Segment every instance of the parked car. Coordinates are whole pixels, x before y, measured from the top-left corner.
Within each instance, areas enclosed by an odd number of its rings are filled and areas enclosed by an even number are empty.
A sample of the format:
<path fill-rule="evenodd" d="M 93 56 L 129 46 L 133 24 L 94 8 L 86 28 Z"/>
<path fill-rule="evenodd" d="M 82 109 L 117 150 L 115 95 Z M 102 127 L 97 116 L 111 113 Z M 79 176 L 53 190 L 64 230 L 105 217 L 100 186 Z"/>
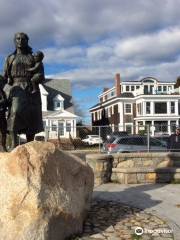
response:
<path fill-rule="evenodd" d="M 115 139 L 117 137 L 123 136 L 127 136 L 128 134 L 128 132 L 124 131 L 117 131 L 115 132 L 114 132 L 110 134 L 109 133 L 106 137 L 106 141 L 112 141 L 113 137 Z"/>
<path fill-rule="evenodd" d="M 82 140 L 82 142 L 87 143 L 89 145 L 93 145 L 102 144 L 103 142 L 102 138 L 97 135 L 87 135 L 85 139 Z"/>
<path fill-rule="evenodd" d="M 155 137 L 157 139 L 161 141 L 166 143 L 167 145 L 169 142 L 169 140 L 170 136 L 168 135 L 163 135 Z"/>
<path fill-rule="evenodd" d="M 109 144 L 114 142 L 116 138 L 118 138 L 124 136 L 128 136 L 128 132 L 124 131 L 120 131 L 118 132 L 114 132 L 106 136 L 106 139 L 103 144 L 102 151 L 105 152 L 108 150 L 107 148 Z"/>
<path fill-rule="evenodd" d="M 118 137 L 112 142 L 102 146 L 104 147 L 103 151 L 105 151 L 109 153 L 114 153 L 119 152 L 123 153 L 127 152 L 147 152 L 148 150 L 147 136 L 131 135 L 127 136 Z M 150 146 L 149 151 L 154 152 L 163 151 L 167 151 L 167 145 L 166 143 L 154 138 L 150 137 L 149 148 Z"/>

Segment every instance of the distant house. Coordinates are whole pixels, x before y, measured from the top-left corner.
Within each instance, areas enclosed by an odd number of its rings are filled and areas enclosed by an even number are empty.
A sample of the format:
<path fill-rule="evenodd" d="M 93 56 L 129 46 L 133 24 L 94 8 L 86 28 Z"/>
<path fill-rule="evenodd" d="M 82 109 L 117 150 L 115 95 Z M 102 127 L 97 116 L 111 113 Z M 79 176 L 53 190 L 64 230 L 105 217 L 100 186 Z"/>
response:
<path fill-rule="evenodd" d="M 44 83 L 39 85 L 41 94 L 42 105 L 43 121 L 45 132 L 39 133 L 35 136 L 42 135 L 51 139 L 56 139 L 59 137 L 63 138 L 67 138 L 71 135 L 72 138 L 76 138 L 76 121 L 78 117 L 74 112 L 74 108 L 72 100 L 71 85 L 70 81 L 65 79 L 46 79 Z"/>
<path fill-rule="evenodd" d="M 151 135 L 167 134 L 171 134 L 174 130 L 175 126 L 180 124 L 180 88 L 176 88 L 175 83 L 171 82 L 161 82 L 157 79 L 153 77 L 148 77 L 144 78 L 139 81 L 121 81 L 120 74 L 116 74 L 115 81 L 115 85 L 110 89 L 105 88 L 103 92 L 98 96 L 99 102 L 94 106 L 90 108 L 92 119 L 92 125 L 96 126 L 100 126 L 107 125 L 111 127 L 113 131 L 117 130 L 122 131 L 127 131 L 130 133 L 135 134 L 139 132 L 139 129 L 143 129 L 142 125 L 143 126 L 148 125 L 150 126 Z"/>

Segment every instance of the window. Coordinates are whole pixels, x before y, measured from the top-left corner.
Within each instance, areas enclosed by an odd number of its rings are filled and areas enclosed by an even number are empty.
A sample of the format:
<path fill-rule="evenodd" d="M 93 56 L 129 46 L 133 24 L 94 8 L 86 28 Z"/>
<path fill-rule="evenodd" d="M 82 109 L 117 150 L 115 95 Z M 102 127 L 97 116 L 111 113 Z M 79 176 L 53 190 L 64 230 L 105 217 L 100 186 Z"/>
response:
<path fill-rule="evenodd" d="M 64 136 L 64 123 L 63 122 L 59 122 L 58 127 L 58 132 L 60 136 Z"/>
<path fill-rule="evenodd" d="M 55 111 L 57 109 L 59 109 L 63 107 L 63 101 L 61 100 L 55 100 L 54 103 L 54 107 Z"/>
<path fill-rule="evenodd" d="M 55 121 L 53 121 L 52 124 L 52 131 L 57 131 L 57 125 Z"/>
<path fill-rule="evenodd" d="M 71 132 L 71 122 L 66 122 L 66 132 Z"/>
<path fill-rule="evenodd" d="M 132 134 L 132 125 L 126 125 L 126 131 L 128 134 Z"/>
<path fill-rule="evenodd" d="M 172 121 L 170 122 L 171 132 L 175 132 L 176 128 L 176 121 Z"/>
<path fill-rule="evenodd" d="M 158 86 L 158 91 L 161 92 L 162 91 L 162 87 L 160 86 Z"/>
<path fill-rule="evenodd" d="M 146 114 L 150 114 L 150 102 L 146 102 Z"/>
<path fill-rule="evenodd" d="M 117 144 L 125 144 L 123 145 L 129 144 L 129 138 L 123 138 L 119 140 L 118 139 Z"/>
<path fill-rule="evenodd" d="M 112 92 L 111 93 L 111 97 L 115 96 L 114 95 L 114 91 Z"/>
<path fill-rule="evenodd" d="M 155 114 L 166 114 L 167 112 L 167 103 L 165 102 L 156 102 L 155 105 Z"/>
<path fill-rule="evenodd" d="M 148 86 L 149 85 L 144 85 L 144 94 L 148 94 L 149 93 Z"/>
<path fill-rule="evenodd" d="M 126 91 L 129 91 L 129 86 L 126 86 Z"/>
<path fill-rule="evenodd" d="M 137 137 L 135 138 L 131 138 L 130 141 L 130 145 L 142 145 L 140 146 L 145 145 L 144 139 L 141 137 Z"/>
<path fill-rule="evenodd" d="M 133 137 L 131 138 L 121 138 L 117 143 L 117 144 L 128 145 L 145 145 L 145 142 L 143 138 L 141 137 L 137 137 L 139 138 L 135 137 L 135 138 Z"/>
<path fill-rule="evenodd" d="M 164 133 L 162 132 L 167 133 L 168 131 L 168 122 L 166 121 L 155 121 L 154 124 L 155 128 L 155 132 L 161 132 Z"/>
<path fill-rule="evenodd" d="M 46 128 L 46 122 L 47 121 L 43 120 L 43 127 Z"/>
<path fill-rule="evenodd" d="M 140 87 L 141 86 L 136 86 L 136 89 L 139 89 Z"/>
<path fill-rule="evenodd" d="M 162 142 L 156 139 L 150 138 L 150 146 L 162 146 Z"/>
<path fill-rule="evenodd" d="M 131 86 L 131 91 L 134 91 L 135 90 L 135 86 Z"/>
<path fill-rule="evenodd" d="M 145 80 L 142 81 L 145 83 L 154 83 L 154 81 L 149 79 Z"/>
<path fill-rule="evenodd" d="M 130 104 L 125 104 L 125 114 L 132 114 L 132 105 Z"/>
<path fill-rule="evenodd" d="M 171 112 L 172 114 L 175 113 L 175 102 L 171 102 Z"/>
<path fill-rule="evenodd" d="M 163 86 L 163 91 L 166 92 L 167 90 L 167 86 Z"/>

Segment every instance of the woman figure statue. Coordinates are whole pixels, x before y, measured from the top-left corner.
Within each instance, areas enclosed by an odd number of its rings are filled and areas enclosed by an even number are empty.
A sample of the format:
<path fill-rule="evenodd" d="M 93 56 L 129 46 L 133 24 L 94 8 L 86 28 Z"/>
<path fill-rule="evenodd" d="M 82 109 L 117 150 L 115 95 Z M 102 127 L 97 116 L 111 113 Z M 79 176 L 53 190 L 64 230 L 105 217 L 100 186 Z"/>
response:
<path fill-rule="evenodd" d="M 40 90 L 33 92 L 32 87 L 31 78 L 33 77 L 33 73 L 27 70 L 30 68 L 34 67 L 35 63 L 34 57 L 32 54 L 32 50 L 28 43 L 29 38 L 27 34 L 23 33 L 16 33 L 15 36 L 14 41 L 16 49 L 13 53 L 8 56 L 5 63 L 4 72 L 4 78 L 6 83 L 7 83 L 4 89 L 6 93 L 7 98 L 9 107 L 7 123 L 7 128 L 12 138 L 12 144 L 11 149 L 15 148 L 18 144 L 17 137 L 18 134 L 26 134 L 27 142 L 32 141 L 36 133 L 43 131 L 43 129 L 41 103 Z"/>

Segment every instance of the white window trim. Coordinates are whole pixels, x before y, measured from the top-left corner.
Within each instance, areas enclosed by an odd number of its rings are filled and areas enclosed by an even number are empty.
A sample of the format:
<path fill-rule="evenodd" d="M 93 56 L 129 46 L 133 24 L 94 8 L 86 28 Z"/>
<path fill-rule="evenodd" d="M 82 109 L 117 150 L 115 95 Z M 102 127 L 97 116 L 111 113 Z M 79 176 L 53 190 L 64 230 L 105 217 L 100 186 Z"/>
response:
<path fill-rule="evenodd" d="M 101 121 L 102 117 L 102 110 L 99 110 L 99 118 Z"/>
<path fill-rule="evenodd" d="M 114 109 L 115 105 L 112 105 L 112 115 L 114 115 Z"/>
<path fill-rule="evenodd" d="M 171 115 L 175 115 L 176 113 L 176 102 L 174 101 L 170 101 L 170 113 Z M 171 103 L 174 103 L 174 113 L 171 112 Z"/>
<path fill-rule="evenodd" d="M 154 104 L 154 114 L 155 116 L 162 115 L 171 115 L 170 112 L 170 102 L 168 101 L 155 101 Z M 155 104 L 157 103 L 166 103 L 166 108 L 167 112 L 165 113 L 156 113 L 155 110 Z"/>
<path fill-rule="evenodd" d="M 93 117 L 93 121 L 95 121 L 95 112 L 92 113 Z"/>
<path fill-rule="evenodd" d="M 108 117 L 111 117 L 111 114 L 110 107 L 106 108 L 108 109 Z"/>
<path fill-rule="evenodd" d="M 131 85 L 126 85 L 125 88 L 125 92 L 130 92 L 131 90 Z M 129 90 L 127 90 L 127 87 L 129 87 Z"/>
<path fill-rule="evenodd" d="M 132 103 L 125 103 L 124 106 L 124 114 L 128 115 L 132 115 Z M 131 105 L 131 112 L 129 113 L 126 112 L 126 105 L 129 104 Z"/>
<path fill-rule="evenodd" d="M 146 101 L 145 104 L 145 115 L 151 115 L 151 102 L 150 101 Z M 148 114 L 147 111 L 147 103 L 150 103 L 150 112 Z"/>

